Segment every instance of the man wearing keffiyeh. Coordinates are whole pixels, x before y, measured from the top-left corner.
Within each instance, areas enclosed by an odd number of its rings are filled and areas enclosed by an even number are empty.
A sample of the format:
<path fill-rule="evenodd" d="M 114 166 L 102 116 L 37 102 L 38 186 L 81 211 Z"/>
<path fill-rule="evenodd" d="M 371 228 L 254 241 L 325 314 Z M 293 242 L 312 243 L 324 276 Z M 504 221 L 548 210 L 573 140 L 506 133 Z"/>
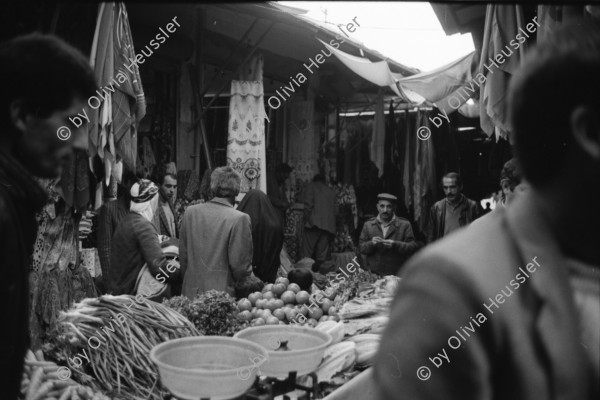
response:
<path fill-rule="evenodd" d="M 133 185 L 130 192 L 131 198 L 130 213 L 121 220 L 113 237 L 110 268 L 106 282 L 107 286 L 107 292 L 117 295 L 122 294 L 135 294 L 135 288 L 137 277 L 145 264 L 153 277 L 166 276 L 162 272 L 167 263 L 167 259 L 162 250 L 157 229 L 152 223 L 153 218 L 158 206 L 158 187 L 150 180 L 142 179 Z M 182 280 L 178 269 L 177 270 L 165 277 L 167 283 L 178 283 Z"/>

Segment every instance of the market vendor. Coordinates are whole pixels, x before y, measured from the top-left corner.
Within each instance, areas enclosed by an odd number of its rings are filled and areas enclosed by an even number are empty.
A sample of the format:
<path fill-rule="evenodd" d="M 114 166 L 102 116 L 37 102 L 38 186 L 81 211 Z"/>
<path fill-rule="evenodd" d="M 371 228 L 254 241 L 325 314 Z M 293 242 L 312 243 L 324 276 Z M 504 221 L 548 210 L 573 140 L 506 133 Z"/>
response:
<path fill-rule="evenodd" d="M 158 187 L 150 180 L 142 179 L 133 185 L 130 192 L 131 198 L 130 212 L 120 221 L 113 237 L 110 267 L 106 281 L 107 292 L 117 295 L 124 294 L 136 295 L 136 283 L 145 264 L 150 273 L 160 283 L 176 284 L 181 281 L 181 275 L 179 270 L 167 269 L 167 259 L 161 248 L 158 231 L 151 221 L 158 207 Z M 168 290 L 163 296 L 169 296 Z"/>
<path fill-rule="evenodd" d="M 366 269 L 381 275 L 396 275 L 404 263 L 420 246 L 415 240 L 410 222 L 403 218 L 395 215 L 397 197 L 386 193 L 382 193 L 377 196 L 378 201 L 377 206 L 378 216 L 367 220 L 364 225 L 359 240 L 359 251 L 364 255 Z"/>
<path fill-rule="evenodd" d="M 191 206 L 185 211 L 180 231 L 180 260 L 183 277 L 183 295 L 193 298 L 198 294 L 212 289 L 226 292 L 235 297 L 235 286 L 252 276 L 253 247 L 250 215 L 236 210 L 233 206 L 241 185 L 241 176 L 230 167 L 215 168 L 211 176 L 211 189 L 215 197 L 206 203 Z"/>

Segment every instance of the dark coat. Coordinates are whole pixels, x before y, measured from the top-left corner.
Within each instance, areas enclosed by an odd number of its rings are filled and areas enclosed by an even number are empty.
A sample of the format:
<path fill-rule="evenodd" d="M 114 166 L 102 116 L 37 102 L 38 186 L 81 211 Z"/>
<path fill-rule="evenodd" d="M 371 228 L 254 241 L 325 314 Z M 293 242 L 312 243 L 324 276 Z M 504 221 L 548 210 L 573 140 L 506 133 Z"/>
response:
<path fill-rule="evenodd" d="M 266 194 L 259 190 L 250 190 L 246 194 L 236 209 L 249 215 L 251 219 L 251 224 L 253 247 L 253 260 L 254 272 L 256 276 L 265 282 L 274 282 L 277 276 L 277 271 L 280 265 L 280 255 L 283 244 L 283 226 L 276 209 L 271 203 Z"/>
<path fill-rule="evenodd" d="M 172 238 L 178 238 L 179 234 L 177 224 L 178 226 L 177 215 L 173 207 L 169 201 L 168 203 L 170 208 L 173 215 L 174 220 L 175 232 L 170 232 L 168 220 L 162 205 L 162 199 L 159 203 L 157 210 L 157 215 L 154 222 L 159 234 L 171 237 Z"/>
<path fill-rule="evenodd" d="M 365 268 L 381 275 L 396 275 L 404 263 L 420 246 L 415 240 L 411 225 L 409 221 L 401 217 L 396 216 L 394 221 L 389 227 L 385 237 L 376 217 L 367 220 L 364 225 L 359 240 L 359 250 L 365 259 Z M 384 239 L 393 240 L 399 242 L 391 248 L 378 247 L 370 240 L 377 236 Z"/>
<path fill-rule="evenodd" d="M 142 216 L 130 211 L 119 223 L 113 237 L 110 267 L 107 278 L 105 280 L 107 293 L 118 295 L 123 294 L 134 294 L 135 284 L 139 273 L 146 262 L 153 276 L 157 276 L 161 272 L 160 268 L 166 266 L 167 260 L 161 249 L 157 231 L 154 225 Z M 180 278 L 180 274 L 172 274 L 165 279 L 170 282 L 175 282 Z"/>
<path fill-rule="evenodd" d="M 514 200 L 509 208 L 490 214 L 483 220 L 429 246 L 409 261 L 392 304 L 390 317 L 375 360 L 374 374 L 380 400 L 409 399 L 449 400 L 513 399 L 528 400 L 550 399 L 571 400 L 596 400 L 593 392 L 597 382 L 579 330 L 579 313 L 575 305 L 566 267 L 565 255 L 561 252 L 547 220 L 541 212 L 540 200 L 528 194 Z M 588 342 L 589 352 L 594 344 Z"/>
<path fill-rule="evenodd" d="M 444 236 L 446 211 L 446 199 L 442 199 L 434 204 L 431 208 L 427 230 L 427 242 L 430 243 Z M 463 196 L 464 201 L 466 202 L 466 206 L 462 211 L 461 215 L 459 218 L 459 224 L 461 227 L 469 224 L 479 217 L 479 208 L 476 202 Z"/>
<path fill-rule="evenodd" d="M 0 332 L 0 387 L 2 387 L 2 398 L 11 400 L 16 399 L 19 392 L 23 368 L 24 357 L 29 345 L 29 307 L 28 303 L 29 295 L 28 275 L 37 229 L 35 214 L 41 210 L 47 198 L 43 189 L 12 156 L 5 154 L 0 148 L 0 252 L 1 256 L 0 267 L 0 314 L 5 322 Z"/>

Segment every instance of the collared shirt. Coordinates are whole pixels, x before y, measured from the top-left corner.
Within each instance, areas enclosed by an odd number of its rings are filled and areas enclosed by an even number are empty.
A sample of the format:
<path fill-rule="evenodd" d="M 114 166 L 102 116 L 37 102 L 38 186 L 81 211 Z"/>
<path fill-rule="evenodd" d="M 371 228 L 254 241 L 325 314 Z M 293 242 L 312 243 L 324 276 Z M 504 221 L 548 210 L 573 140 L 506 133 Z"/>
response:
<path fill-rule="evenodd" d="M 381 220 L 380 216 L 378 215 L 376 219 L 380 226 L 382 230 L 383 234 L 383 239 L 386 236 L 390 226 L 393 224 L 396 218 L 396 217 L 397 216 L 393 215 L 392 219 L 388 222 L 387 223 Z"/>
<path fill-rule="evenodd" d="M 444 227 L 444 236 L 455 230 L 459 229 L 461 225 L 459 220 L 461 213 L 467 208 L 467 204 L 463 195 L 462 194 L 459 202 L 455 205 L 451 204 L 446 198 L 446 211 Z"/>

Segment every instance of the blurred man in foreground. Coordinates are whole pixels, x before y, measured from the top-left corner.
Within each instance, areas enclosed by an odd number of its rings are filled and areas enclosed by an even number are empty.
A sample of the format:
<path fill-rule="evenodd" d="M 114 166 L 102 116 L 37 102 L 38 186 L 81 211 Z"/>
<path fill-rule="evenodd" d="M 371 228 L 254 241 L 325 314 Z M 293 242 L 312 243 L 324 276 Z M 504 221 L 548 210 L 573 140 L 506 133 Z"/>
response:
<path fill-rule="evenodd" d="M 28 268 L 37 230 L 35 215 L 46 202 L 47 195 L 32 177 L 54 178 L 60 175 L 63 163 L 72 155 L 73 149 L 87 149 L 87 137 L 82 130 L 78 132 L 68 119 L 82 110 L 89 96 L 95 94 L 96 86 L 94 76 L 87 59 L 79 51 L 56 37 L 33 34 L 14 39 L 0 46 L 0 138 L 0 253 L 3 259 L 0 263 L 0 313 L 6 322 L 0 334 L 0 383 L 3 399 L 15 400 L 19 391 L 25 353 L 29 345 L 28 314 Z"/>
<path fill-rule="evenodd" d="M 600 366 L 600 137 L 600 25 L 583 24 L 556 31 L 526 57 L 522 69 L 511 79 L 508 104 L 516 146 L 516 154 L 530 189 L 515 197 L 508 208 L 489 214 L 483 221 L 430 246 L 410 261 L 393 303 L 390 320 L 375 361 L 375 377 L 380 399 L 443 400 L 497 399 L 528 400 L 558 399 L 589 400 L 598 399 Z M 563 100 L 557 103 L 556 94 Z"/>

